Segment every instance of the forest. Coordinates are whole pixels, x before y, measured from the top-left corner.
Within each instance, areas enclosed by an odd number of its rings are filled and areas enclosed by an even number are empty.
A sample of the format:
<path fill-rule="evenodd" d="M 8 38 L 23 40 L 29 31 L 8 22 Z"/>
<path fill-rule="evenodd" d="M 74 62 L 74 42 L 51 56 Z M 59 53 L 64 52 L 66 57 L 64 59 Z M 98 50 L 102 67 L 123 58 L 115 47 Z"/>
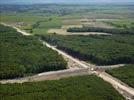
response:
<path fill-rule="evenodd" d="M 61 49 L 70 54 L 73 56 L 85 61 L 95 63 L 93 64 L 102 65 L 120 64 L 122 63 L 134 63 L 134 36 L 132 35 L 121 35 L 103 36 L 94 35 L 84 36 L 81 35 L 77 36 L 69 36 L 51 35 L 39 35 L 43 38 L 42 39 L 52 44 L 53 45 L 57 46 L 57 48 Z"/>
<path fill-rule="evenodd" d="M 134 30 L 132 28 L 124 29 L 111 28 L 111 29 L 106 28 L 92 27 L 83 27 L 81 28 L 70 28 L 66 30 L 69 32 L 100 32 L 114 34 L 129 34 L 134 35 Z"/>
<path fill-rule="evenodd" d="M 125 100 L 111 85 L 99 78 L 93 75 L 89 75 L 91 76 L 84 76 L 72 77 L 58 80 L 48 81 L 37 82 L 18 84 L 6 84 L 4 85 L 0 84 L 0 96 L 1 100 Z"/>
<path fill-rule="evenodd" d="M 62 56 L 57 53 L 57 52 L 50 49 L 45 46 L 39 41 L 37 37 L 33 36 L 24 36 L 19 33 L 14 29 L 1 25 L 0 26 L 0 51 L 0 79 L 8 79 L 21 77 L 29 75 L 33 75 L 33 74 L 42 72 L 51 71 L 57 70 L 66 69 L 67 63 L 63 58 Z"/>

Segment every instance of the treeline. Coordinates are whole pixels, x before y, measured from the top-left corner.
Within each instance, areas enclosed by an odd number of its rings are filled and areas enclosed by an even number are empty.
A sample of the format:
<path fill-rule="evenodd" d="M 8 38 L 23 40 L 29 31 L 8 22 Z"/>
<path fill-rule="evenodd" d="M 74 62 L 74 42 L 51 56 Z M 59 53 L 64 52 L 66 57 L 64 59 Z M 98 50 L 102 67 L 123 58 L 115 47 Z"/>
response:
<path fill-rule="evenodd" d="M 82 76 L 67 78 L 59 80 L 47 81 L 37 82 L 18 84 L 6 84 L 4 85 L 0 84 L 0 100 L 70 100 L 68 99 L 73 100 L 125 100 L 111 85 L 99 78 L 95 76 L 91 75 L 89 76 Z M 99 92 L 98 90 L 99 88 Z"/>
<path fill-rule="evenodd" d="M 119 40 L 115 37 L 117 37 L 117 35 L 109 36 L 96 36 L 98 35 L 90 36 L 92 35 L 88 36 L 68 36 L 50 35 L 44 35 L 46 36 L 42 36 L 42 40 L 43 39 L 48 42 L 56 46 L 58 46 L 56 47 L 65 51 L 73 56 L 78 58 L 82 60 L 88 61 L 94 63 L 98 65 L 109 65 L 113 64 L 128 63 L 134 63 L 134 46 L 133 44 L 134 36 L 132 37 L 131 36 L 126 36 L 126 38 L 124 36 L 118 35 Z M 131 37 L 131 40 L 129 40 L 130 37 Z M 128 39 L 126 39 L 127 37 Z"/>
<path fill-rule="evenodd" d="M 2 25 L 0 25 L 0 79 L 4 79 L 21 77 L 26 75 L 30 75 L 33 74 L 47 71 L 51 71 L 65 69 L 67 64 L 66 62 L 61 55 L 58 55 L 58 53 L 44 46 L 43 45 L 42 43 L 38 41 L 37 37 L 29 36 L 27 37 L 22 35 L 15 30 L 9 27 L 6 27 Z"/>
<path fill-rule="evenodd" d="M 94 27 L 83 27 L 81 28 L 71 28 L 67 29 L 67 32 L 100 32 L 114 34 L 130 34 L 134 35 L 134 30 L 132 29 L 119 29 L 115 28 L 111 29 L 106 28 Z"/>

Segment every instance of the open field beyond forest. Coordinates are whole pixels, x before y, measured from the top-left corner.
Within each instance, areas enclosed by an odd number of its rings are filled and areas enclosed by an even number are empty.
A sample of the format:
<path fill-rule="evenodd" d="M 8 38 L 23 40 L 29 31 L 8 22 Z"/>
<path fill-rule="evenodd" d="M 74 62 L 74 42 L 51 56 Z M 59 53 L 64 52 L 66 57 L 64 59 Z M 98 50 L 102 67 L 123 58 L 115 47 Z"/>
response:
<path fill-rule="evenodd" d="M 83 21 L 83 19 L 95 20 L 97 19 L 100 21 L 112 20 L 112 21 L 120 19 L 127 19 L 132 20 L 130 19 L 134 18 L 133 9 L 132 11 L 133 7 L 132 5 L 107 5 L 109 6 L 103 5 L 61 5 L 48 4 L 44 5 L 5 5 L 1 5 L 1 19 L 0 21 L 3 22 L 7 23 L 12 24 L 30 33 L 35 34 L 46 34 L 49 29 L 58 28 L 60 28 L 65 25 L 69 25 L 73 24 L 74 25 L 78 25 L 82 23 L 79 21 Z M 101 23 L 101 26 L 110 27 L 110 25 L 106 25 L 103 23 Z"/>
<path fill-rule="evenodd" d="M 61 22 L 60 18 L 59 18 L 56 16 L 48 17 L 44 17 L 39 15 L 29 14 L 18 14 L 14 15 L 2 15 L 1 17 L 1 21 L 7 23 L 11 24 L 20 28 L 32 34 L 46 34 L 48 30 L 48 29 L 53 28 L 60 28 L 61 26 Z"/>
<path fill-rule="evenodd" d="M 108 73 L 115 77 L 119 79 L 123 82 L 124 82 L 130 86 L 134 88 L 134 64 L 130 65 L 127 65 L 123 67 L 118 68 L 109 70 L 107 70 Z"/>
<path fill-rule="evenodd" d="M 105 82 L 101 79 L 91 75 L 92 76 L 83 76 L 67 78 L 54 81 L 46 81 L 29 83 L 17 84 L 12 84 L 0 85 L 1 89 L 0 90 L 0 94 L 1 100 L 69 100 L 67 99 L 76 100 L 125 100 L 111 85 Z"/>
<path fill-rule="evenodd" d="M 13 29 L 12 28 L 1 25 L 0 26 L 0 45 L 1 49 L 0 58 L 1 59 L 0 62 L 1 66 L 0 67 L 0 79 L 7 79 L 11 78 L 24 77 L 22 76 L 33 74 L 42 72 L 49 71 L 57 70 L 66 69 L 66 62 L 61 55 L 58 55 L 58 53 L 44 46 L 43 45 L 38 39 L 38 38 L 31 36 L 27 37 L 20 34 L 22 33 L 15 32 L 17 31 Z"/>
<path fill-rule="evenodd" d="M 56 46 L 58 46 L 56 47 L 65 51 L 73 56 L 86 61 L 94 63 L 98 65 L 105 65 L 127 63 L 133 63 L 134 61 L 134 43 L 133 38 L 134 40 L 134 35 L 121 35 L 103 36 L 92 35 L 86 36 L 80 36 L 82 35 L 76 36 L 69 36 L 51 35 L 45 35 L 40 37 L 44 40 Z"/>

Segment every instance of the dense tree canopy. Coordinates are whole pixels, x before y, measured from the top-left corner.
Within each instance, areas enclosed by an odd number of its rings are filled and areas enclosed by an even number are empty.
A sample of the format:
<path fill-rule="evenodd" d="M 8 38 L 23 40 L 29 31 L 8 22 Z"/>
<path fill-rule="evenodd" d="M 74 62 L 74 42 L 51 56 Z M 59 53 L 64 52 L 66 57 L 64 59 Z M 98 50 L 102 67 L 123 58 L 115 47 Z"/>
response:
<path fill-rule="evenodd" d="M 51 35 L 45 35 L 41 38 L 47 41 L 52 44 L 57 46 L 57 48 L 61 49 L 74 56 L 78 58 L 83 60 L 92 62 L 99 65 L 108 65 L 112 64 L 129 63 L 134 63 L 134 36 L 132 35 L 121 35 L 103 36 L 92 35 L 86 36 L 69 36 Z"/>
<path fill-rule="evenodd" d="M 124 99 L 112 86 L 101 79 L 95 76 L 89 75 L 91 76 L 82 76 L 69 78 L 58 80 L 53 81 L 35 82 L 31 83 L 15 84 L 10 84 L 0 85 L 0 96 L 1 100 L 124 100 Z"/>
<path fill-rule="evenodd" d="M 66 62 L 61 55 L 58 55 L 58 53 L 44 46 L 43 45 L 36 37 L 29 36 L 27 37 L 22 35 L 15 30 L 9 27 L 6 27 L 2 25 L 0 25 L 0 79 L 12 78 L 21 77 L 28 74 L 32 74 L 41 72 L 57 70 L 64 69 L 66 68 Z"/>

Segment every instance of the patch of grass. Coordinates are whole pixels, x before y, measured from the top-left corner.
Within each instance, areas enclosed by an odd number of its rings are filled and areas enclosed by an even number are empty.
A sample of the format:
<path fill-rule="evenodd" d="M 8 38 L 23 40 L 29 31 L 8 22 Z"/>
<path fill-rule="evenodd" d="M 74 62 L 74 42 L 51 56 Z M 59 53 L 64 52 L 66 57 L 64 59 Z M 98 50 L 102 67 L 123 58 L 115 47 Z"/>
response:
<path fill-rule="evenodd" d="M 43 29 L 37 28 L 35 29 L 33 29 L 33 34 L 47 34 L 47 32 L 48 30 L 44 28 L 45 29 L 41 28 Z"/>
<path fill-rule="evenodd" d="M 61 28 L 62 24 L 60 18 L 56 18 L 52 17 L 51 19 L 50 17 L 48 21 L 41 22 L 38 27 L 34 28 L 33 31 L 34 34 L 42 34 L 47 33 L 48 29 L 53 28 Z"/>
<path fill-rule="evenodd" d="M 134 64 L 132 65 L 127 65 L 123 67 L 118 68 L 109 70 L 107 70 L 108 73 L 117 78 L 129 85 L 134 88 Z"/>
<path fill-rule="evenodd" d="M 101 79 L 95 76 L 91 75 L 92 76 L 80 76 L 76 77 L 68 78 L 57 80 L 52 81 L 36 82 L 30 83 L 16 84 L 12 84 L 0 85 L 1 89 L 0 90 L 0 96 L 1 100 L 125 100 L 111 85 L 105 82 Z"/>

